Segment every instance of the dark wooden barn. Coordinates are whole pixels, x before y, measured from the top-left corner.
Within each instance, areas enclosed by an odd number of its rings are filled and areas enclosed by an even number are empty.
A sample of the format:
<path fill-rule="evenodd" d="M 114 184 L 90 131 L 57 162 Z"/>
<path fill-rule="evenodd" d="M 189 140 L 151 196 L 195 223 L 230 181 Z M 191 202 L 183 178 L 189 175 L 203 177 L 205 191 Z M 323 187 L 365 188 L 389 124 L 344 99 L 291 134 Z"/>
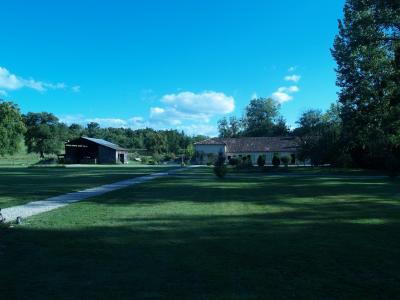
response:
<path fill-rule="evenodd" d="M 106 164 L 127 163 L 128 159 L 128 150 L 110 142 L 100 139 L 85 137 L 81 137 L 79 138 L 65 143 L 65 163 L 70 164 Z"/>

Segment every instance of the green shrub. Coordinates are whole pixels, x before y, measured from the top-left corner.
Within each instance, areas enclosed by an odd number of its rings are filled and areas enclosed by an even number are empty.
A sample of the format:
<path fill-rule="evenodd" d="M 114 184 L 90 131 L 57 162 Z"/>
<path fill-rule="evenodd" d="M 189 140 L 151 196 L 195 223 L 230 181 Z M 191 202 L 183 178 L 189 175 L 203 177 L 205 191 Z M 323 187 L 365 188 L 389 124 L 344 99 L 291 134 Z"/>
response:
<path fill-rule="evenodd" d="M 140 161 L 140 155 L 136 152 L 129 152 L 128 155 L 128 161 Z"/>
<path fill-rule="evenodd" d="M 222 152 L 220 152 L 214 164 L 214 172 L 217 177 L 222 178 L 227 174 L 227 167 L 225 164 L 225 157 Z"/>
<path fill-rule="evenodd" d="M 162 161 L 163 157 L 162 155 L 156 152 L 156 154 L 155 152 L 152 156 L 152 160 L 153 160 L 155 164 L 159 164 Z"/>
<path fill-rule="evenodd" d="M 276 154 L 274 154 L 272 161 L 273 166 L 275 167 L 279 167 L 280 163 L 280 159 L 278 155 Z"/>
<path fill-rule="evenodd" d="M 250 157 L 243 157 L 238 163 L 237 168 L 242 169 L 248 169 L 253 167 L 253 165 Z"/>
<path fill-rule="evenodd" d="M 264 167 L 265 165 L 265 161 L 266 163 L 264 155 L 259 155 L 258 159 L 257 160 L 257 165 L 260 167 Z"/>
<path fill-rule="evenodd" d="M 283 163 L 285 167 L 288 167 L 289 162 L 291 161 L 291 157 L 287 155 L 283 156 L 280 158 L 280 159 L 282 163 Z"/>
<path fill-rule="evenodd" d="M 152 160 L 153 160 L 151 156 L 141 156 L 140 159 L 142 163 L 143 164 L 147 164 Z M 154 165 L 154 160 L 153 163 Z"/>
<path fill-rule="evenodd" d="M 233 166 L 237 166 L 239 163 L 239 159 L 235 157 L 229 159 L 229 164 Z"/>
<path fill-rule="evenodd" d="M 164 160 L 167 161 L 174 161 L 176 159 L 176 155 L 173 153 L 168 153 L 164 155 Z"/>

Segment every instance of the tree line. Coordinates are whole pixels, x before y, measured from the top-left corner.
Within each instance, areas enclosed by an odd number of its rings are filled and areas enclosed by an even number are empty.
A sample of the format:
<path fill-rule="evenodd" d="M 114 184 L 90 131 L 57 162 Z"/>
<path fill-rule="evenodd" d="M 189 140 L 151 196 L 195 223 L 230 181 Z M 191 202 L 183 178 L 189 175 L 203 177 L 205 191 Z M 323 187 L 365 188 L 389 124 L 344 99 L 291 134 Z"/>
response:
<path fill-rule="evenodd" d="M 58 154 L 63 152 L 64 142 L 85 136 L 104 139 L 117 144 L 132 151 L 151 156 L 164 155 L 171 157 L 177 156 L 183 153 L 191 154 L 193 151 L 193 143 L 206 138 L 205 136 L 188 136 L 183 131 L 171 130 L 156 130 L 149 128 L 134 130 L 127 128 L 101 128 L 99 124 L 94 122 L 89 123 L 85 126 L 78 124 L 72 124 L 68 126 L 60 121 L 56 116 L 51 113 L 46 112 L 21 114 L 19 108 L 15 103 L 4 101 L 0 101 L 0 156 L 11 155 L 19 151 L 22 144 L 26 145 L 28 152 L 40 154 L 40 158 L 44 158 L 46 154 Z"/>

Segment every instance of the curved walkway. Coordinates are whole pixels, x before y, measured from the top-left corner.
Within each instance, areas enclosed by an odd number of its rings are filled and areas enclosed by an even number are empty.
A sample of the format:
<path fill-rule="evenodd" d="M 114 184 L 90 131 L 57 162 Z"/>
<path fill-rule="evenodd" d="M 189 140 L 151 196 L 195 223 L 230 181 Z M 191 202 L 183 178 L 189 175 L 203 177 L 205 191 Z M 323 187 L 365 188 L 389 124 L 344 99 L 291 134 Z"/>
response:
<path fill-rule="evenodd" d="M 17 217 L 26 218 L 41 213 L 53 210 L 67 205 L 76 202 L 92 197 L 100 195 L 130 186 L 170 175 L 191 167 L 175 169 L 166 172 L 153 173 L 148 175 L 125 180 L 110 184 L 103 185 L 98 187 L 91 188 L 76 192 L 73 192 L 57 196 L 42 200 L 30 202 L 26 204 L 7 208 L 1 210 L 2 215 L 6 218 L 6 222 L 10 222 L 15 221 Z"/>

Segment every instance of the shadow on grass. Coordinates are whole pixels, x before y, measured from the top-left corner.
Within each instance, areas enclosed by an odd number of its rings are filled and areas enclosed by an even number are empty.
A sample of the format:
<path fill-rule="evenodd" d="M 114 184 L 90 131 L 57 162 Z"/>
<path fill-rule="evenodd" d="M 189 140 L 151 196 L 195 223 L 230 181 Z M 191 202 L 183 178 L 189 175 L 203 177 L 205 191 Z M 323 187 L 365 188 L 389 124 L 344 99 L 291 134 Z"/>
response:
<path fill-rule="evenodd" d="M 2 232 L 2 243 L 0 261 L 2 271 L 0 293 L 5 298 L 42 298 L 73 299 L 118 297 L 124 299 L 286 299 L 290 298 L 351 299 L 396 298 L 399 291 L 399 240 L 392 238 L 399 235 L 399 223 L 389 219 L 378 225 L 368 225 L 328 222 L 320 223 L 318 219 L 308 223 L 295 222 L 291 215 L 278 215 L 272 218 L 269 214 L 259 215 L 217 216 L 207 217 L 171 217 L 124 220 L 127 225 L 90 227 L 86 228 L 55 230 L 19 228 Z M 305 216 L 298 215 L 298 222 Z"/>
<path fill-rule="evenodd" d="M 366 205 L 382 201 L 397 200 L 396 204 L 400 205 L 400 197 L 399 192 L 400 182 L 381 179 L 372 179 L 366 180 L 345 178 L 341 179 L 335 178 L 309 178 L 305 177 L 293 178 L 255 178 L 251 181 L 247 178 L 229 178 L 221 180 L 208 177 L 189 177 L 187 178 L 162 178 L 157 181 L 134 187 L 134 197 L 128 197 L 133 194 L 133 190 L 129 188 L 108 196 L 106 202 L 101 198 L 94 198 L 92 202 L 106 204 L 130 204 L 145 203 L 154 204 L 158 202 L 173 201 L 193 201 L 198 203 L 205 202 L 205 203 L 218 201 L 231 202 L 242 202 L 259 204 L 288 203 L 292 205 L 301 204 L 303 200 L 324 205 L 333 202 L 343 205 L 348 205 L 352 202 L 364 201 Z M 128 193 L 127 197 L 120 196 Z"/>

